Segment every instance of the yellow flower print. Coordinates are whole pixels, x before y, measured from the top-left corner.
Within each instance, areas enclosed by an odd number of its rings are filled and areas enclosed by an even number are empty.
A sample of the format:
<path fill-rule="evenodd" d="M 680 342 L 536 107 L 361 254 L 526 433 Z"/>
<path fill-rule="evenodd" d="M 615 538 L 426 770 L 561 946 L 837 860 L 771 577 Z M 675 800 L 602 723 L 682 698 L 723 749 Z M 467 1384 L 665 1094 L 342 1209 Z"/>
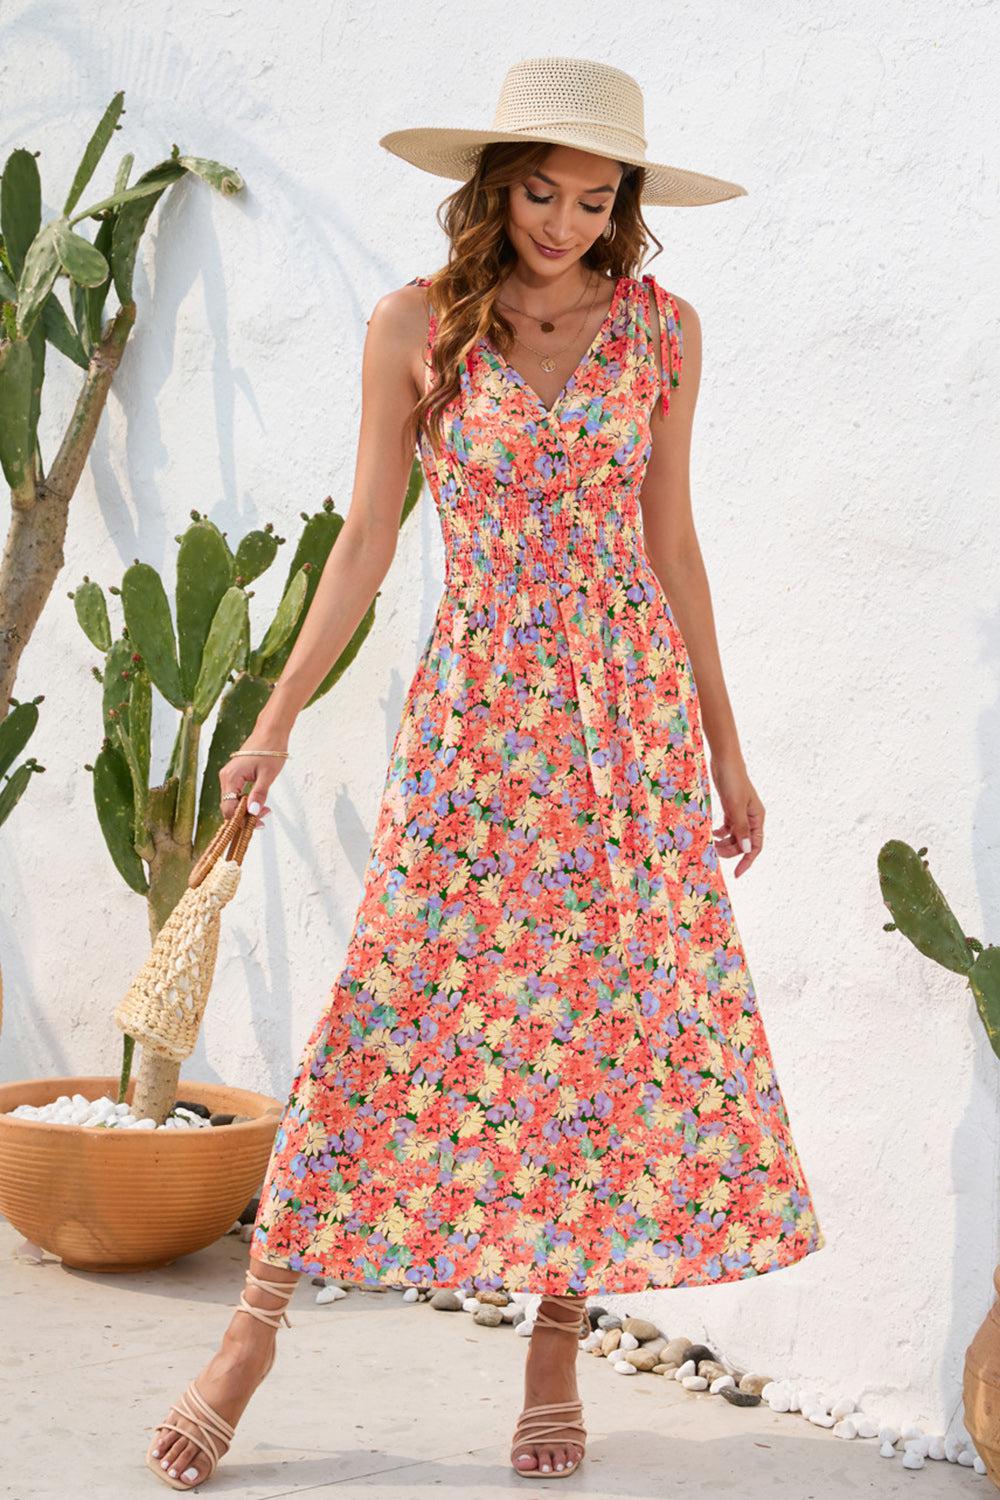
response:
<path fill-rule="evenodd" d="M 470 1204 L 455 1218 L 455 1227 L 458 1232 L 465 1234 L 477 1233 L 482 1227 L 485 1219 L 485 1212 L 481 1204 Z"/>
<path fill-rule="evenodd" d="M 459 1137 L 464 1139 L 473 1136 L 477 1136 L 482 1133 L 485 1123 L 485 1113 L 480 1106 L 468 1106 L 462 1116 L 459 1124 L 458 1133 Z"/>
<path fill-rule="evenodd" d="M 437 1091 L 436 1085 L 426 1080 L 422 1080 L 412 1086 L 408 1093 L 406 1101 L 406 1113 L 418 1116 L 429 1107 Z"/>
<path fill-rule="evenodd" d="M 412 1228 L 412 1218 L 397 1204 L 393 1204 L 374 1220 L 375 1229 L 393 1243 L 403 1243 Z"/>
<path fill-rule="evenodd" d="M 703 1208 L 710 1212 L 715 1213 L 724 1209 L 731 1199 L 731 1188 L 724 1179 L 719 1178 L 704 1193 L 701 1200 Z"/>
<path fill-rule="evenodd" d="M 779 1236 L 774 1235 L 756 1239 L 750 1247 L 750 1261 L 759 1272 L 770 1263 L 776 1254 L 780 1240 Z"/>

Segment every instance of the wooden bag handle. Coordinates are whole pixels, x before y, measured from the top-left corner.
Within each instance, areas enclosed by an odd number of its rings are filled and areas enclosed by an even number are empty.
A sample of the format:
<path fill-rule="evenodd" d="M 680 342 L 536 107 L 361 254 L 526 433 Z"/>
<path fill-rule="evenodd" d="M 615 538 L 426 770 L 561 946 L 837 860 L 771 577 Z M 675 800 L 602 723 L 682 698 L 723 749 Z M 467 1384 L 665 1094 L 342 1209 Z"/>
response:
<path fill-rule="evenodd" d="M 247 813 L 248 793 L 243 793 L 231 817 L 223 820 L 218 830 L 191 869 L 187 882 L 188 887 L 195 887 L 201 883 L 222 853 L 223 849 L 228 845 L 226 858 L 241 864 L 255 826 L 255 820 Z"/>

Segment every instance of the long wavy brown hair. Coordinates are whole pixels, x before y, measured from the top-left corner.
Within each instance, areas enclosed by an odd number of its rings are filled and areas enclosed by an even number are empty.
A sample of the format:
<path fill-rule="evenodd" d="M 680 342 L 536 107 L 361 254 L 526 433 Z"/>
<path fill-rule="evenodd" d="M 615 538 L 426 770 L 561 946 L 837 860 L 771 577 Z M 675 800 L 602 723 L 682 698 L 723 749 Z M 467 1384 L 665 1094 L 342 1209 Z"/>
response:
<path fill-rule="evenodd" d="M 460 390 L 460 366 L 467 353 L 484 337 L 506 358 L 516 335 L 512 325 L 495 306 L 501 283 L 518 257 L 505 230 L 510 189 L 538 168 L 553 146 L 549 143 L 494 142 L 482 147 L 474 174 L 440 204 L 436 216 L 450 243 L 447 264 L 430 278 L 427 292 L 438 323 L 432 358 L 433 383 L 411 411 L 418 432 L 423 428 L 439 452 L 444 409 Z M 612 209 L 615 232 L 610 240 L 600 234 L 583 258 L 583 265 L 610 277 L 637 276 L 650 244 L 664 248 L 642 217 L 641 200 L 645 169 L 621 162 L 624 169 Z"/>

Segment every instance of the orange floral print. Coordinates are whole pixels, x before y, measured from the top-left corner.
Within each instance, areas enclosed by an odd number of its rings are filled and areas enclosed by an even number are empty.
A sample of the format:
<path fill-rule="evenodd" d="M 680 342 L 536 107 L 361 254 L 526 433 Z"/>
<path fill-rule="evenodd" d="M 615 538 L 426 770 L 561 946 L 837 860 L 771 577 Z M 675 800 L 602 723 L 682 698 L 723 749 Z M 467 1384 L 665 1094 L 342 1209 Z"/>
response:
<path fill-rule="evenodd" d="M 684 348 L 677 302 L 651 275 L 618 278 L 607 315 L 590 348 L 550 409 L 486 339 L 469 352 L 437 456 L 422 434 L 419 451 L 445 541 L 445 588 L 407 695 L 389 762 L 357 915 L 342 968 L 307 1040 L 276 1135 L 254 1230 L 253 1251 L 266 1263 L 353 1280 L 561 1294 L 606 1293 L 734 1281 L 789 1266 L 825 1244 L 797 1152 L 712 834 L 711 799 L 694 677 L 684 642 L 643 546 L 639 492 L 651 449 L 650 415 L 681 381 Z M 426 360 L 436 333 L 431 312 Z"/>

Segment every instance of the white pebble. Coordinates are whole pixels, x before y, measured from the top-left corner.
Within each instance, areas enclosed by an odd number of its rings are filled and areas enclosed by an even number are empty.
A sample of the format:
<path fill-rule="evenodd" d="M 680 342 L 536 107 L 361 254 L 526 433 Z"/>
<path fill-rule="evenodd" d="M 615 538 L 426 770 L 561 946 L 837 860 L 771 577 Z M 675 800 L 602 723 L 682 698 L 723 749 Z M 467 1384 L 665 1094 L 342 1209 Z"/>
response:
<path fill-rule="evenodd" d="M 464 1299 L 462 1303 L 462 1309 L 468 1313 L 475 1313 L 481 1305 L 478 1299 L 474 1295 Z"/>
<path fill-rule="evenodd" d="M 830 1412 L 837 1421 L 851 1414 L 857 1410 L 856 1401 L 848 1397 L 841 1397 L 830 1407 Z"/>
<path fill-rule="evenodd" d="M 919 1438 L 923 1436 L 923 1430 L 918 1426 L 911 1426 L 904 1429 L 900 1435 L 900 1439 L 904 1444 L 909 1441 Z"/>
<path fill-rule="evenodd" d="M 975 1472 L 981 1475 L 987 1473 L 986 1465 L 983 1459 L 977 1453 L 974 1458 L 973 1463 L 973 1467 Z"/>
<path fill-rule="evenodd" d="M 857 1429 L 855 1423 L 848 1417 L 844 1417 L 835 1423 L 832 1430 L 837 1437 L 848 1440 L 857 1438 Z"/>
<path fill-rule="evenodd" d="M 703 1390 L 708 1388 L 708 1381 L 706 1377 L 695 1374 L 685 1376 L 680 1382 L 686 1389 L 693 1390 Z"/>
<path fill-rule="evenodd" d="M 19 1106 L 10 1114 L 45 1122 L 77 1126 L 82 1128 L 149 1129 L 192 1129 L 211 1128 L 209 1120 L 193 1111 L 181 1107 L 160 1125 L 151 1119 L 139 1121 L 134 1117 L 128 1101 L 118 1101 L 106 1095 L 88 1101 L 81 1093 L 72 1096 L 64 1095 L 42 1106 Z"/>
<path fill-rule="evenodd" d="M 900 1432 L 898 1428 L 890 1425 L 883 1425 L 879 1430 L 878 1435 L 880 1442 L 894 1445 L 900 1439 Z"/>
<path fill-rule="evenodd" d="M 501 1316 L 504 1322 L 508 1323 L 512 1323 L 519 1309 L 517 1303 L 507 1303 L 501 1310 Z"/>
<path fill-rule="evenodd" d="M 633 1350 L 639 1347 L 639 1340 L 635 1335 L 627 1331 L 623 1332 L 618 1348 L 625 1352 Z"/>
<path fill-rule="evenodd" d="M 583 1340 L 582 1347 L 585 1351 L 601 1347 L 603 1340 L 603 1331 L 598 1329 L 593 1331 Z"/>
<path fill-rule="evenodd" d="M 15 1253 L 17 1257 L 32 1263 L 41 1264 L 44 1259 L 44 1252 L 41 1247 L 25 1238 L 17 1247 Z"/>
<path fill-rule="evenodd" d="M 245 1224 L 241 1226 L 241 1240 L 248 1243 L 253 1240 L 254 1226 L 251 1224 Z"/>
<path fill-rule="evenodd" d="M 617 1373 L 625 1375 L 636 1375 L 638 1372 L 635 1366 L 625 1360 L 615 1360 L 613 1367 Z"/>
<path fill-rule="evenodd" d="M 815 1425 L 830 1429 L 834 1424 L 834 1418 L 830 1415 L 819 1410 L 814 1410 L 808 1414 L 807 1419 Z"/>
<path fill-rule="evenodd" d="M 689 1359 L 682 1363 L 676 1371 L 674 1377 L 677 1382 L 682 1382 L 686 1377 L 697 1373 L 696 1361 Z"/>
<path fill-rule="evenodd" d="M 347 1293 L 345 1289 L 335 1285 L 330 1285 L 319 1290 L 316 1296 L 316 1303 L 321 1305 L 331 1303 L 346 1297 Z"/>
<path fill-rule="evenodd" d="M 527 1317 L 515 1326 L 515 1332 L 519 1335 L 525 1337 L 530 1337 L 532 1330 L 533 1323 Z"/>
<path fill-rule="evenodd" d="M 779 1413 L 788 1413 L 791 1408 L 791 1392 L 786 1388 L 772 1382 L 768 1389 L 770 1393 L 765 1398 L 770 1409 Z"/>
<path fill-rule="evenodd" d="M 879 1433 L 879 1425 L 875 1418 L 859 1413 L 854 1416 L 858 1437 L 865 1439 L 877 1437 Z"/>
<path fill-rule="evenodd" d="M 908 1469 L 919 1469 L 925 1467 L 925 1460 L 921 1452 L 908 1448 L 903 1452 L 902 1466 Z"/>
<path fill-rule="evenodd" d="M 237 1219 L 233 1222 L 226 1234 L 240 1234 L 243 1228 L 241 1221 Z"/>
<path fill-rule="evenodd" d="M 914 1452 L 918 1452 L 922 1458 L 927 1456 L 930 1443 L 930 1438 L 923 1434 L 919 1438 L 914 1438 L 907 1440 L 904 1444 L 905 1451 Z"/>
<path fill-rule="evenodd" d="M 964 1445 L 964 1440 L 956 1434 L 945 1437 L 944 1446 L 944 1455 L 946 1460 L 951 1463 L 957 1462 L 958 1456 Z"/>
<path fill-rule="evenodd" d="M 974 1467 L 974 1455 L 969 1449 L 964 1449 L 958 1454 L 957 1461 L 959 1465 L 967 1467 Z"/>
<path fill-rule="evenodd" d="M 722 1389 L 735 1386 L 735 1381 L 733 1376 L 729 1374 L 724 1374 L 714 1379 L 709 1386 L 710 1393 L 719 1393 Z"/>
<path fill-rule="evenodd" d="M 419 1297 L 419 1292 L 417 1287 L 413 1286 L 406 1289 L 402 1295 L 402 1302 L 411 1303 L 418 1301 Z"/>
<path fill-rule="evenodd" d="M 932 1435 L 929 1440 L 926 1456 L 933 1460 L 940 1461 L 945 1459 L 944 1442 L 942 1435 Z"/>
<path fill-rule="evenodd" d="M 880 1455 L 884 1458 L 894 1458 L 896 1455 L 896 1450 L 893 1444 L 888 1441 L 883 1441 L 879 1450 Z"/>

